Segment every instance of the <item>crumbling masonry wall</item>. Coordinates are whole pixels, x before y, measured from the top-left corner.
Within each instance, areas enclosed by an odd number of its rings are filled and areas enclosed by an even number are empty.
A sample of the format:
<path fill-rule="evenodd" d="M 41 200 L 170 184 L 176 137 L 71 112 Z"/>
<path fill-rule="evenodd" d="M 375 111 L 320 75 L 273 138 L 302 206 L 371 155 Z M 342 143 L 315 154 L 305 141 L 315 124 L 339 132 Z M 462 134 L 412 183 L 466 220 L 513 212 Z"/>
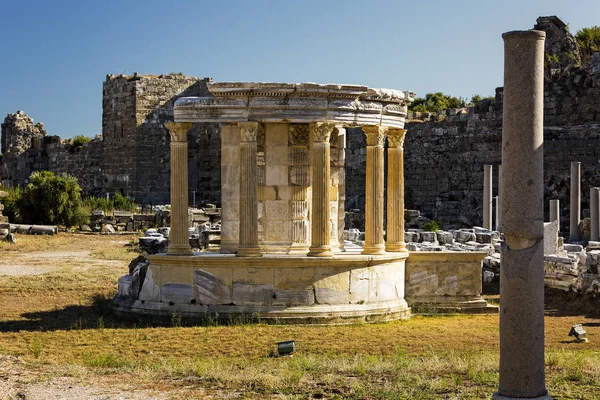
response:
<path fill-rule="evenodd" d="M 0 181 L 8 186 L 23 185 L 32 171 L 47 170 L 57 173 L 67 172 L 76 176 L 85 192 L 98 196 L 119 191 L 140 203 L 153 204 L 170 203 L 170 141 L 168 132 L 163 123 L 173 120 L 173 104 L 178 97 L 208 95 L 206 84 L 209 78 L 201 79 L 174 74 L 155 76 L 134 75 L 108 75 L 103 85 L 103 134 L 80 148 L 74 149 L 70 140 L 62 140 L 57 136 L 47 136 L 41 124 L 36 124 L 22 111 L 7 116 L 2 126 L 2 159 L 0 163 Z M 217 124 L 194 124 L 188 136 L 189 150 L 189 175 L 190 191 L 195 191 L 196 204 L 220 203 L 220 132 Z M 194 197 L 190 192 L 190 204 Z"/>

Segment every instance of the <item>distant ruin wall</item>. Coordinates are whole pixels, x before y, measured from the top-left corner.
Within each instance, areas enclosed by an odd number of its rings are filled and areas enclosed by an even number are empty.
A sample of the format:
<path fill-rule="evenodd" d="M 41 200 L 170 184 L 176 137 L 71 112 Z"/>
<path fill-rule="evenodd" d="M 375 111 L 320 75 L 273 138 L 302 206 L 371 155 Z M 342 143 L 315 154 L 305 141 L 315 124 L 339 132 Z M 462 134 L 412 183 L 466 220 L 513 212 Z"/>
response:
<path fill-rule="evenodd" d="M 33 124 L 33 120 L 21 111 L 7 116 L 2 126 L 1 142 L 3 155 L 0 164 L 0 181 L 9 186 L 24 185 L 32 171 L 47 170 L 57 173 L 67 172 L 77 177 L 85 192 L 99 196 L 108 193 L 120 192 L 143 204 L 162 204 L 170 202 L 170 142 L 168 130 L 164 126 L 164 122 L 173 121 L 173 104 L 178 97 L 208 95 L 206 80 L 174 74 L 155 76 L 134 76 L 121 76 L 108 75 L 103 85 L 103 134 L 80 148 L 74 149 L 70 140 L 62 140 L 57 136 L 47 136 L 42 124 Z M 194 124 L 188 136 L 190 204 L 195 199 L 197 204 L 220 203 L 220 130 L 217 124 Z"/>

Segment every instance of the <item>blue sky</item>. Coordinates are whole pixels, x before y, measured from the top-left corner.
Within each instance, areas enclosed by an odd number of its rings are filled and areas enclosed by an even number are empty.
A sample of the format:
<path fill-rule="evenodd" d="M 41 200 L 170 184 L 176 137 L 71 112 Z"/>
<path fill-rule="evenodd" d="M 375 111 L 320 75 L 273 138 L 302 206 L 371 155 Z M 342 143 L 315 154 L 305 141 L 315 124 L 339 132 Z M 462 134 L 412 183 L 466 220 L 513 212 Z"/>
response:
<path fill-rule="evenodd" d="M 71 137 L 78 134 L 90 136 L 101 132 L 102 102 L 102 84 L 107 74 L 157 74 L 173 72 L 225 81 L 256 81 L 350 83 L 415 91 L 420 97 L 429 92 L 441 91 L 455 96 L 492 95 L 496 86 L 502 86 L 503 31 L 532 28 L 539 15 L 557 15 L 570 26 L 571 31 L 600 24 L 600 0 L 472 1 L 391 1 L 368 0 L 238 1 L 234 0 L 192 1 L 12 1 L 2 0 L 2 21 L 0 28 L 0 121 L 6 114 L 22 109 L 37 122 L 43 122 L 49 134 Z"/>

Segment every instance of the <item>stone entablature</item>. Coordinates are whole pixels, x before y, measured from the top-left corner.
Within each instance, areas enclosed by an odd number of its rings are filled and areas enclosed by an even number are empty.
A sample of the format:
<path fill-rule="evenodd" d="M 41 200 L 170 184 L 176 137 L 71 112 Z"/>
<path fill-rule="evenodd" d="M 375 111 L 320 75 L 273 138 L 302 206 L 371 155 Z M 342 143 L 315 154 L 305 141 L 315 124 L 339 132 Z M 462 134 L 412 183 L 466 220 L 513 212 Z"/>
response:
<path fill-rule="evenodd" d="M 407 113 L 407 106 L 414 98 L 414 92 L 385 89 L 374 89 L 364 86 L 352 85 L 302 83 L 298 84 L 242 82 L 208 82 L 207 86 L 212 96 L 198 97 L 182 97 L 175 102 L 174 117 L 177 122 L 239 122 L 251 120 L 265 122 L 279 122 L 306 123 L 320 121 L 328 121 L 350 126 L 375 125 L 403 128 Z"/>

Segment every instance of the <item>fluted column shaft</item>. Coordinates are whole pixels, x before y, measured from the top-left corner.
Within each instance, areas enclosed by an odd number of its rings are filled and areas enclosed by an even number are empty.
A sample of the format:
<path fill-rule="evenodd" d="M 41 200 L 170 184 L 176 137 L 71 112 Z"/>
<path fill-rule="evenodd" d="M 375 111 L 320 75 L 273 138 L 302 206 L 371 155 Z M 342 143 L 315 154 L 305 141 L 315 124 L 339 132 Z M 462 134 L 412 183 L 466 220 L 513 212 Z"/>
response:
<path fill-rule="evenodd" d="M 581 211 L 581 162 L 571 162 L 570 181 L 570 225 L 569 242 L 576 242 L 580 240 L 580 236 L 579 227 Z"/>
<path fill-rule="evenodd" d="M 406 245 L 404 238 L 404 151 L 403 147 L 406 131 L 403 129 L 388 129 L 387 135 L 388 139 L 388 169 L 387 192 L 387 218 L 385 250 L 389 252 L 407 252 Z"/>
<path fill-rule="evenodd" d="M 367 139 L 366 178 L 365 195 L 366 199 L 365 212 L 365 245 L 362 254 L 371 255 L 385 254 L 385 248 L 383 231 L 384 197 L 384 158 L 383 145 L 385 138 L 387 128 L 374 125 L 371 125 L 362 127 Z"/>
<path fill-rule="evenodd" d="M 171 214 L 171 226 L 170 241 L 167 253 L 169 255 L 192 255 L 193 253 L 189 244 L 188 231 L 188 154 L 187 131 L 192 128 L 192 123 L 179 123 L 169 122 L 164 124 L 169 131 L 171 139 L 170 148 L 170 165 L 171 169 L 170 180 Z"/>
<path fill-rule="evenodd" d="M 240 189 L 239 212 L 240 223 L 239 228 L 239 241 L 238 252 L 235 254 L 240 257 L 260 257 L 262 254 L 258 242 L 258 200 L 257 177 L 257 138 L 259 131 L 262 128 L 259 122 L 239 122 L 238 126 L 240 133 Z"/>
<path fill-rule="evenodd" d="M 330 211 L 330 198 L 329 194 L 330 180 L 330 145 L 329 140 L 335 126 L 330 123 L 310 123 L 311 149 L 312 191 L 311 239 L 311 244 L 309 250 L 308 256 L 325 257 L 331 257 L 333 254 L 330 243 L 331 234 Z"/>
<path fill-rule="evenodd" d="M 528 398 L 549 399 L 545 385 L 544 356 L 544 233 L 543 220 L 544 212 L 543 111 L 544 45 L 545 32 L 532 30 L 503 33 L 505 55 L 504 62 L 504 106 L 502 136 L 502 184 L 501 221 L 505 239 L 501 246 L 502 267 L 500 271 L 500 344 L 499 389 L 493 398 L 499 400 Z"/>

